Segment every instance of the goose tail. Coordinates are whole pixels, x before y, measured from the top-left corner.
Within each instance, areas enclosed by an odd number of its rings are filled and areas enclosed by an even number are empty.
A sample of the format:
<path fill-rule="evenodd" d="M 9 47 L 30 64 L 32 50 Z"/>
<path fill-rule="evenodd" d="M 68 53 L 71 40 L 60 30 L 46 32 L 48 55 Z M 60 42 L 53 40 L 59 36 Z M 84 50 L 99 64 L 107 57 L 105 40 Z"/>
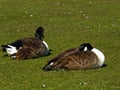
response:
<path fill-rule="evenodd" d="M 7 45 L 1 45 L 2 49 L 1 48 L 2 52 L 5 52 L 7 48 L 11 48 Z"/>
<path fill-rule="evenodd" d="M 57 63 L 60 58 L 60 56 L 57 56 L 55 57 L 49 61 L 48 62 L 42 69 L 45 71 L 56 70 L 57 69 L 56 66 L 58 66 L 58 63 Z"/>

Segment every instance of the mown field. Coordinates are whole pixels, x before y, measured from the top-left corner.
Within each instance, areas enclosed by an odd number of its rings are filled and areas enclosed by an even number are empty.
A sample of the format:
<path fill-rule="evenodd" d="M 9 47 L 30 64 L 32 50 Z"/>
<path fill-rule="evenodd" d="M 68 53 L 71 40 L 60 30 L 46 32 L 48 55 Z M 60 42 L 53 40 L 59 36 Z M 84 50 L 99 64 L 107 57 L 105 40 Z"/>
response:
<path fill-rule="evenodd" d="M 34 37 L 34 33 L 37 27 L 42 26 L 45 30 L 45 38 L 44 40 L 48 43 L 49 47 L 53 50 L 51 55 L 45 57 L 41 57 L 34 59 L 25 60 L 23 61 L 13 60 L 9 57 L 4 57 L 5 53 L 0 52 L 0 90 L 58 90 L 120 90 L 120 60 L 119 62 L 120 56 L 120 16 L 120 0 L 0 0 L 0 45 L 5 44 L 20 38 L 29 37 Z M 85 42 L 89 42 L 94 46 L 99 49 L 104 53 L 106 58 L 105 63 L 107 66 L 103 68 L 89 70 L 85 70 L 73 71 L 74 70 L 66 71 L 53 71 L 47 72 L 42 70 L 42 67 L 52 58 L 56 55 L 65 50 L 71 48 L 76 47 Z"/>

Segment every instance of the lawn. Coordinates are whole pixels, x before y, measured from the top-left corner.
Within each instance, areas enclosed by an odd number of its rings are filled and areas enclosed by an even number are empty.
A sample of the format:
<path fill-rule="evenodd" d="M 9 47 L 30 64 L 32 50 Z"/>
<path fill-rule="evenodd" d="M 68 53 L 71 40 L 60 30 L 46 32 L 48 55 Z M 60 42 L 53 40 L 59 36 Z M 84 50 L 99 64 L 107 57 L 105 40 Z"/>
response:
<path fill-rule="evenodd" d="M 29 37 L 34 37 L 34 33 L 37 27 L 42 26 L 45 30 L 45 41 L 49 44 L 49 48 L 53 50 L 51 55 L 44 57 L 40 57 L 35 59 L 23 60 L 24 61 L 13 60 L 9 57 L 4 57 L 5 53 L 0 52 L 0 90 L 58 90 L 120 90 L 120 66 L 119 62 L 120 56 L 120 24 L 120 0 L 0 0 L 0 45 L 5 44 L 20 38 Z M 76 47 L 85 42 L 89 42 L 94 46 L 102 51 L 105 55 L 106 59 L 105 61 L 106 67 L 97 69 L 73 71 L 74 70 L 66 71 L 53 71 L 47 72 L 42 70 L 42 68 L 47 62 L 56 55 L 65 50 L 71 48 Z"/>

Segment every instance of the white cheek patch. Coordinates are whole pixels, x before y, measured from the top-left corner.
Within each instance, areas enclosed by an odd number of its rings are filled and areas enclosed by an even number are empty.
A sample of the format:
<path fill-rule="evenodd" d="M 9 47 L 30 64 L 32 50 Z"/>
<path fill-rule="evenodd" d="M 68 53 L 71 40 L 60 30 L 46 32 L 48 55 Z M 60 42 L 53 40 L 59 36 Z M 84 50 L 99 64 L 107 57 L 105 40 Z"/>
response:
<path fill-rule="evenodd" d="M 22 47 L 18 48 L 21 49 L 22 49 Z"/>
<path fill-rule="evenodd" d="M 87 51 L 87 47 L 86 48 L 85 46 L 84 51 Z"/>
<path fill-rule="evenodd" d="M 10 48 L 6 48 L 6 50 L 9 56 L 10 55 L 17 53 L 17 51 L 16 47 L 9 45 L 7 46 Z"/>

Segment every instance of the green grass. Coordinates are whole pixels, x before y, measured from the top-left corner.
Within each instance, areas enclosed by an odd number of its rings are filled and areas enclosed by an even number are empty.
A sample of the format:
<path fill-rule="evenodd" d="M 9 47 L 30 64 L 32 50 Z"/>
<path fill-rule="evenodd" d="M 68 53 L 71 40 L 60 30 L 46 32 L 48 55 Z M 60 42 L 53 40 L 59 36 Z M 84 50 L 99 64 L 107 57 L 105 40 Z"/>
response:
<path fill-rule="evenodd" d="M 13 41 L 19 38 L 30 37 L 34 36 L 35 29 L 39 26 L 43 26 L 45 29 L 45 40 L 48 44 L 51 50 L 53 50 L 51 55 L 46 57 L 41 57 L 34 59 L 22 61 L 11 60 L 11 57 L 4 57 L 4 53 L 0 52 L 0 89 L 3 90 L 42 90 L 40 89 L 47 90 L 120 90 L 120 66 L 119 62 L 120 48 L 120 7 L 119 0 L 0 0 L 0 45 Z M 94 46 L 104 52 L 106 58 L 105 63 L 107 67 L 96 69 L 90 70 L 72 71 L 74 70 L 66 71 L 56 71 L 46 72 L 41 69 L 46 63 L 50 59 L 62 51 L 70 48 L 79 46 L 82 42 L 90 42 Z"/>

